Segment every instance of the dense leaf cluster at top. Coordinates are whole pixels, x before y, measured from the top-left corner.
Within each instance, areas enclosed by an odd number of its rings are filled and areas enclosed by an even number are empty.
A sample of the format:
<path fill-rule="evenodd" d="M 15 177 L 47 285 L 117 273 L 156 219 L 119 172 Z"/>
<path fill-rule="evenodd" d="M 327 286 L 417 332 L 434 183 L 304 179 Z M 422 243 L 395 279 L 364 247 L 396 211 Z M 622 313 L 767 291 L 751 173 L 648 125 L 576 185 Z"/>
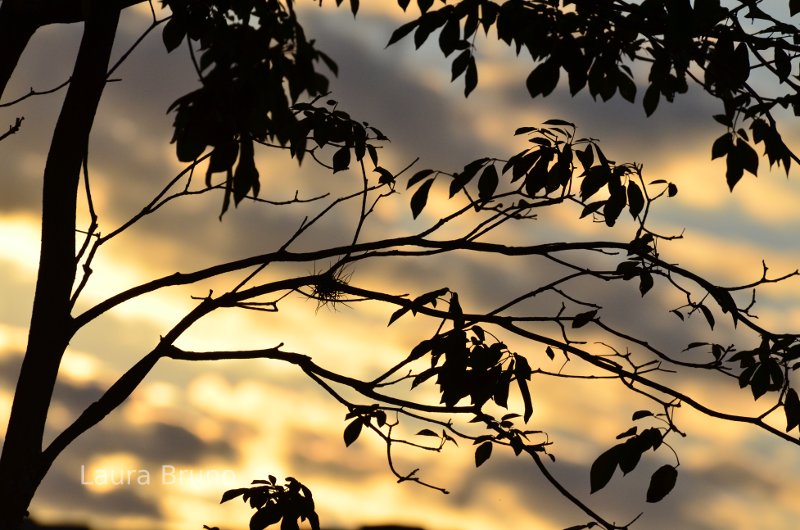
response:
<path fill-rule="evenodd" d="M 661 99 L 671 102 L 694 82 L 722 103 L 722 111 L 713 118 L 727 129 L 712 146 L 712 158 L 725 157 L 727 183 L 732 190 L 745 171 L 757 175 L 759 158 L 754 145 L 762 144 L 770 166 L 777 164 L 788 170 L 797 157 L 784 143 L 773 113 L 779 106 L 800 116 L 800 32 L 761 9 L 758 2 L 740 2 L 736 8 L 723 7 L 719 0 L 646 0 L 640 3 L 619 1 L 559 0 L 448 0 L 435 10 L 433 0 L 417 0 L 420 16 L 396 29 L 389 40 L 390 45 L 411 34 L 417 48 L 438 31 L 438 45 L 446 57 L 455 54 L 452 64 L 452 80 L 464 76 L 466 96 L 478 85 L 477 40 L 480 30 L 488 35 L 490 30 L 519 54 L 524 48 L 535 64 L 525 83 L 532 97 L 549 95 L 556 87 L 564 71 L 571 95 L 587 89 L 593 97 L 608 100 L 617 94 L 634 103 L 638 90 L 633 67 L 638 62 L 649 66 L 642 102 L 647 115 L 654 113 Z M 180 161 L 196 160 L 210 145 L 213 149 L 207 174 L 226 172 L 224 213 L 232 197 L 237 204 L 249 193 L 259 195 L 259 175 L 253 160 L 252 142 L 278 142 L 302 162 L 310 133 L 322 148 L 327 140 L 340 146 L 332 165 L 336 170 L 348 167 L 352 148 L 358 161 L 363 159 L 367 133 L 364 125 L 353 121 L 348 134 L 328 134 L 325 123 L 305 118 L 295 105 L 302 95 L 317 99 L 326 93 L 329 80 L 316 68 L 319 61 L 336 74 L 336 63 L 307 39 L 289 0 L 163 0 L 174 14 L 164 27 L 163 38 L 168 50 L 174 50 L 186 37 L 199 44 L 199 60 L 194 61 L 203 86 L 177 100 L 170 109 L 176 111 L 174 139 Z M 756 68 L 774 79 L 783 92 L 768 95 L 753 89 L 752 80 Z M 797 0 L 789 4 L 791 15 L 800 10 Z M 361 3 L 351 0 L 350 7 L 355 15 Z M 410 0 L 397 0 L 401 8 L 408 9 Z"/>
<path fill-rule="evenodd" d="M 762 2 L 739 2 L 735 8 L 723 7 L 720 0 L 647 0 L 640 2 L 581 0 L 510 0 L 502 3 L 491 0 L 456 0 L 434 10 L 432 1 L 417 1 L 421 16 L 397 29 L 389 40 L 390 45 L 411 34 L 417 48 L 439 29 L 438 44 L 445 57 L 457 52 L 452 64 L 452 79 L 465 75 L 465 96 L 477 87 L 476 41 L 480 28 L 488 35 L 493 26 L 497 37 L 520 53 L 524 48 L 536 64 L 525 81 L 531 97 L 546 96 L 555 89 L 564 71 L 571 95 L 587 89 L 592 97 L 608 100 L 616 94 L 633 103 L 636 99 L 637 84 L 632 66 L 639 62 L 650 66 L 647 78 L 637 83 L 646 86 L 642 102 L 646 114 L 653 114 L 662 99 L 672 103 L 676 96 L 687 92 L 692 81 L 722 102 L 722 111 L 714 118 L 727 129 L 714 145 L 713 157 L 726 157 L 728 184 L 732 190 L 745 171 L 757 174 L 759 158 L 752 145 L 762 144 L 769 163 L 789 168 L 799 158 L 785 145 L 772 112 L 779 108 L 788 109 L 800 117 L 800 32 L 797 27 L 782 21 L 761 9 Z M 752 88 L 753 74 L 758 68 L 763 76 L 771 76 L 780 90 L 775 94 L 765 94 Z M 800 2 L 795 0 L 788 3 L 791 16 L 800 11 Z M 410 1 L 398 0 L 399 5 L 406 10 Z"/>

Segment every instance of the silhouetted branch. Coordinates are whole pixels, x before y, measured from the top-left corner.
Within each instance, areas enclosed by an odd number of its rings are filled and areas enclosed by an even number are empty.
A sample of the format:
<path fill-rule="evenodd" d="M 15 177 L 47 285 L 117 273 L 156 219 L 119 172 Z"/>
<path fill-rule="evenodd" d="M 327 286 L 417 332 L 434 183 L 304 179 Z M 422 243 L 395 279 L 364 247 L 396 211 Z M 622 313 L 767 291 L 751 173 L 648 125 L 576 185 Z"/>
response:
<path fill-rule="evenodd" d="M 1 141 L 10 136 L 17 133 L 20 130 L 24 117 L 19 117 L 15 119 L 15 123 L 9 126 L 9 130 L 6 132 L 0 135 L 0 141 Z"/>

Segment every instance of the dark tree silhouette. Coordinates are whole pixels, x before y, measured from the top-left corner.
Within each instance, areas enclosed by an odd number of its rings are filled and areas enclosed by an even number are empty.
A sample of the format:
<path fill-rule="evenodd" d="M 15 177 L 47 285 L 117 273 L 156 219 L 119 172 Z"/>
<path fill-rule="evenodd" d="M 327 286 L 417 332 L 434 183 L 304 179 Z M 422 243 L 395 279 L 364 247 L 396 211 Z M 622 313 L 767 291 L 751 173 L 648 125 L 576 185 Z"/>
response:
<path fill-rule="evenodd" d="M 759 326 L 749 294 L 764 285 L 796 275 L 768 276 L 766 267 L 748 285 L 720 286 L 668 260 L 659 249 L 673 237 L 652 232 L 647 219 L 655 203 L 678 193 L 675 184 L 647 180 L 640 164 L 615 162 L 594 139 L 579 137 L 576 125 L 560 118 L 515 131 L 531 140 L 527 148 L 508 159 L 480 158 L 454 169 L 389 170 L 378 159 L 385 136 L 327 100 L 328 78 L 337 64 L 307 38 L 289 0 L 165 0 L 142 39 L 159 28 L 168 52 L 185 44 L 200 84 L 171 107 L 177 156 L 186 167 L 129 221 L 100 235 L 90 190 L 89 139 L 101 95 L 113 71 L 129 56 L 141 39 L 116 64 L 109 63 L 121 10 L 142 0 L 4 0 L 0 5 L 0 97 L 35 30 L 54 23 L 83 23 L 84 32 L 42 174 L 43 198 L 39 268 L 26 355 L 20 372 L 0 463 L 0 530 L 18 529 L 43 477 L 61 451 L 119 406 L 162 358 L 192 361 L 269 358 L 294 365 L 346 408 L 345 444 L 368 431 L 387 443 L 389 468 L 401 480 L 441 489 L 414 471 L 399 470 L 392 460 L 392 445 L 403 443 L 436 452 L 456 437 L 476 444 L 475 463 L 480 467 L 499 446 L 531 459 L 533 466 L 590 521 L 574 528 L 628 528 L 603 517 L 601 510 L 565 488 L 550 471 L 548 435 L 532 427 L 531 376 L 613 379 L 652 401 L 651 409 L 633 413 L 633 426 L 598 457 L 588 472 L 592 492 L 603 489 L 618 469 L 627 475 L 647 452 L 665 449 L 671 461 L 652 475 L 645 497 L 651 503 L 667 495 L 676 483 L 679 462 L 667 442 L 681 432 L 672 415 L 679 405 L 702 412 L 714 419 L 748 424 L 788 443 L 799 445 L 800 403 L 793 379 L 800 355 L 800 337 Z M 719 101 L 721 134 L 711 147 L 712 158 L 724 157 L 731 191 L 745 172 L 757 174 L 760 144 L 770 165 L 787 170 L 799 159 L 782 140 L 781 125 L 800 115 L 800 30 L 787 20 L 800 11 L 800 1 L 791 0 L 773 14 L 761 0 L 416 0 L 419 15 L 390 35 L 389 44 L 411 37 L 417 47 L 436 34 L 444 56 L 452 56 L 452 79 L 463 78 L 466 96 L 478 86 L 477 49 L 484 35 L 496 38 L 533 59 L 527 86 L 532 98 L 552 93 L 563 74 L 572 94 L 585 90 L 604 101 L 616 96 L 636 102 L 637 83 L 645 87 L 642 103 L 648 116 L 695 85 Z M 354 168 L 360 175 L 360 190 L 334 198 L 317 197 L 318 213 L 286 236 L 279 248 L 252 248 L 252 256 L 190 271 L 176 272 L 110 296 L 82 313 L 74 309 L 105 244 L 176 201 L 190 200 L 193 195 L 221 193 L 223 214 L 243 201 L 273 202 L 261 198 L 256 149 L 286 149 L 299 162 L 308 158 L 336 172 Z M 382 302 L 390 325 L 402 317 L 434 322 L 434 332 L 374 379 L 358 379 L 317 364 L 310 355 L 286 351 L 279 345 L 250 351 L 184 351 L 175 342 L 202 318 L 224 307 L 274 312 L 289 293 L 330 305 Z M 93 324 L 101 314 L 155 290 L 227 278 L 234 286 L 224 292 L 209 292 L 162 337 L 154 337 L 154 346 L 45 448 L 44 427 L 64 350 L 77 331 Z M 365 262 L 425 259 L 455 253 L 485 253 L 498 259 L 543 259 L 561 270 L 559 277 L 520 286 L 518 294 L 487 312 L 462 306 L 456 288 L 406 294 L 359 285 L 349 273 Z M 657 286 L 683 296 L 683 303 L 671 310 L 680 319 L 703 319 L 711 329 L 723 317 L 753 340 L 743 348 L 711 341 L 686 345 L 691 355 L 664 349 L 606 317 L 603 306 L 573 285 L 636 283 L 642 297 Z M 500 228 L 534 223 L 537 213 L 552 208 L 577 208 L 578 216 L 613 226 L 623 215 L 633 218 L 633 233 L 619 240 L 507 242 Z M 433 187 L 449 189 L 448 212 L 424 229 L 374 241 L 362 235 L 376 210 L 408 189 L 411 214 L 415 219 L 426 209 Z M 750 391 L 763 410 L 753 415 L 716 409 L 671 384 L 664 374 L 708 372 Z M 295 241 L 323 226 L 335 210 L 352 205 L 357 211 L 351 244 L 296 251 Z M 311 498 L 297 481 L 279 487 L 273 478 L 259 486 L 288 506 L 282 512 L 256 512 L 255 528 L 311 513 L 296 507 Z M 405 420 L 424 421 L 430 425 L 411 440 L 399 438 L 394 427 Z M 84 192 L 92 221 L 89 227 L 76 226 L 77 199 Z M 434 384 L 439 402 L 428 402 L 410 389 Z M 528 354 L 510 350 L 503 336 L 526 341 Z M 281 264 L 302 264 L 277 280 L 270 272 Z M 605 337 L 602 345 L 583 342 L 588 329 Z M 20 117 L 0 139 L 25 132 Z M 506 411 L 511 393 L 523 405 L 519 414 Z M 229 491 L 223 499 L 254 494 L 250 489 Z M 205 182 L 191 180 L 195 170 L 205 169 Z M 646 79 L 634 79 L 634 71 L 649 70 Z"/>

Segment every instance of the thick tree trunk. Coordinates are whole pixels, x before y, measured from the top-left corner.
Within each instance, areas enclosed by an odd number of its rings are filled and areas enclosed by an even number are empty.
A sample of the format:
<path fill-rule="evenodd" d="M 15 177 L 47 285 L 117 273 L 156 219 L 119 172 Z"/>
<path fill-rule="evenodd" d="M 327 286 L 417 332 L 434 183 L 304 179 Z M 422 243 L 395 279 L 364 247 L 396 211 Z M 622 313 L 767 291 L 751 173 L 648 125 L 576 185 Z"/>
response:
<path fill-rule="evenodd" d="M 108 6 L 104 0 L 90 0 L 84 4 L 87 10 L 84 33 L 69 88 L 55 128 L 44 172 L 43 195 L 42 240 L 39 268 L 27 349 L 17 385 L 0 463 L 0 530 L 15 530 L 20 524 L 34 493 L 46 471 L 41 461 L 42 444 L 47 414 L 61 359 L 74 331 L 72 324 L 70 298 L 76 273 L 75 240 L 75 218 L 80 171 L 97 107 L 106 82 L 106 74 L 120 11 Z"/>

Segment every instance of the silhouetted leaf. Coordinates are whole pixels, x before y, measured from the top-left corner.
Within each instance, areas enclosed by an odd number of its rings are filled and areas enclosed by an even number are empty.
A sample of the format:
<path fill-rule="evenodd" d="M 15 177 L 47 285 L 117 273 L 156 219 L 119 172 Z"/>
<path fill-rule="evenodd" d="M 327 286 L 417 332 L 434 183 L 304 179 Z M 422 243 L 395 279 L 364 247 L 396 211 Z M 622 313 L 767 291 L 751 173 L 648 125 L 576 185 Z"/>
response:
<path fill-rule="evenodd" d="M 659 87 L 655 84 L 650 84 L 646 90 L 644 95 L 643 102 L 643 106 L 647 116 L 652 115 L 655 111 L 658 105 L 661 93 Z"/>
<path fill-rule="evenodd" d="M 698 306 L 708 323 L 711 329 L 713 329 L 715 324 L 715 320 L 711 311 L 707 306 L 701 304 Z"/>
<path fill-rule="evenodd" d="M 480 467 L 484 462 L 490 458 L 492 452 L 493 444 L 491 441 L 487 441 L 478 446 L 475 451 L 475 463 L 476 467 Z"/>
<path fill-rule="evenodd" d="M 581 219 L 598 211 L 602 207 L 603 207 L 606 201 L 602 200 L 603 201 L 597 201 L 586 205 L 583 209 L 580 215 Z"/>
<path fill-rule="evenodd" d="M 220 504 L 224 503 L 230 500 L 240 496 L 249 491 L 249 488 L 238 488 L 230 490 L 224 492 L 220 501 Z"/>
<path fill-rule="evenodd" d="M 389 46 L 395 43 L 405 37 L 419 25 L 419 20 L 414 20 L 405 24 L 404 24 L 395 30 L 392 34 L 386 46 Z"/>
<path fill-rule="evenodd" d="M 549 125 L 561 127 L 567 127 L 576 128 L 575 124 L 571 122 L 560 119 L 549 119 L 542 123 L 545 125 Z"/>
<path fill-rule="evenodd" d="M 787 392 L 784 401 L 784 410 L 787 421 L 786 433 L 796 427 L 800 426 L 800 400 L 796 391 L 791 387 Z"/>
<path fill-rule="evenodd" d="M 429 179 L 422 184 L 412 197 L 410 202 L 413 218 L 417 218 L 426 205 L 429 191 L 435 179 Z"/>
<path fill-rule="evenodd" d="M 593 463 L 590 470 L 590 492 L 594 493 L 605 487 L 612 477 L 619 463 L 620 453 L 620 445 L 611 448 L 600 455 Z"/>
<path fill-rule="evenodd" d="M 439 435 L 439 434 L 429 429 L 423 429 L 418 432 L 417 435 L 422 436 L 437 437 L 438 439 Z"/>
<path fill-rule="evenodd" d="M 632 418 L 633 421 L 647 417 L 653 416 L 653 412 L 646 410 L 640 410 L 633 413 Z"/>
<path fill-rule="evenodd" d="M 408 307 L 402 307 L 394 312 L 391 316 L 387 326 L 389 326 L 403 315 L 411 309 Z"/>
<path fill-rule="evenodd" d="M 623 474 L 626 475 L 635 469 L 641 459 L 642 453 L 649 448 L 637 437 L 627 439 L 619 448 L 619 467 Z"/>
<path fill-rule="evenodd" d="M 597 310 L 593 310 L 575 315 L 572 323 L 572 328 L 579 328 L 584 326 L 588 323 L 594 320 L 597 314 Z"/>
<path fill-rule="evenodd" d="M 632 181 L 628 183 L 627 190 L 628 204 L 630 213 L 633 218 L 637 217 L 644 207 L 645 202 L 643 193 L 640 188 L 636 183 Z"/>
<path fill-rule="evenodd" d="M 347 169 L 349 167 L 351 155 L 350 152 L 350 148 L 346 146 L 339 148 L 334 154 L 332 161 L 333 169 L 334 173 Z"/>
<path fill-rule="evenodd" d="M 452 65 L 451 70 L 452 74 L 451 81 L 453 81 L 465 72 L 472 58 L 471 50 L 464 50 L 454 59 Z"/>
<path fill-rule="evenodd" d="M 643 271 L 640 275 L 640 280 L 639 289 L 642 297 L 653 287 L 654 283 L 653 278 L 651 273 L 647 271 Z"/>
<path fill-rule="evenodd" d="M 601 165 L 594 166 L 585 171 L 585 175 L 581 183 L 581 197 L 584 201 L 593 195 L 609 182 L 611 175 L 608 167 Z"/>
<path fill-rule="evenodd" d="M 629 437 L 634 435 L 637 433 L 638 429 L 635 425 L 622 433 L 618 434 L 615 439 L 621 439 Z"/>
<path fill-rule="evenodd" d="M 799 12 L 800 12 L 800 0 L 789 0 L 789 5 L 790 15 L 793 16 Z"/>
<path fill-rule="evenodd" d="M 420 181 L 434 173 L 435 171 L 431 169 L 423 169 L 414 174 L 409 180 L 407 184 L 407 189 L 412 187 Z"/>
<path fill-rule="evenodd" d="M 674 487 L 676 482 L 678 473 L 676 468 L 671 465 L 664 465 L 655 471 L 651 478 L 646 497 L 647 502 L 652 503 L 658 502 L 664 498 Z"/>
<path fill-rule="evenodd" d="M 532 402 L 530 392 L 527 381 L 523 378 L 518 375 L 517 378 L 517 383 L 523 400 L 524 406 L 524 413 L 523 418 L 526 423 L 530 418 L 532 414 L 533 410 Z"/>
<path fill-rule="evenodd" d="M 361 418 L 357 418 L 349 424 L 345 429 L 343 437 L 346 446 L 348 446 L 355 442 L 358 437 L 359 436 L 363 426 L 363 422 Z"/>
<path fill-rule="evenodd" d="M 448 56 L 456 49 L 457 44 L 460 39 L 460 26 L 457 18 L 450 18 L 441 31 L 439 35 L 439 46 L 446 58 Z"/>
<path fill-rule="evenodd" d="M 672 183 L 668 184 L 667 192 L 669 197 L 673 197 L 678 193 L 678 189 L 676 185 Z"/>
<path fill-rule="evenodd" d="M 179 46 L 183 40 L 186 34 L 186 26 L 180 18 L 173 16 L 165 25 L 163 30 L 162 37 L 165 46 L 168 52 L 171 52 Z"/>
<path fill-rule="evenodd" d="M 550 360 L 553 360 L 555 356 L 555 355 L 551 347 L 549 346 L 547 346 L 546 350 L 545 350 L 547 355 Z"/>
<path fill-rule="evenodd" d="M 537 66 L 529 75 L 526 81 L 526 86 L 532 98 L 538 95 L 547 96 L 556 88 L 559 78 L 559 64 L 553 59 L 548 59 Z"/>
<path fill-rule="evenodd" d="M 372 171 L 379 173 L 379 184 L 392 184 L 395 179 L 394 175 L 389 171 L 382 167 L 378 166 Z"/>
<path fill-rule="evenodd" d="M 594 160 L 594 155 L 591 146 L 587 146 L 583 151 L 579 150 L 576 150 L 575 153 L 580 161 L 584 171 L 588 171 L 592 165 Z"/>
<path fill-rule="evenodd" d="M 499 181 L 498 173 L 494 164 L 488 164 L 485 168 L 478 182 L 479 198 L 483 200 L 488 200 L 492 198 L 497 188 Z"/>
<path fill-rule="evenodd" d="M 478 75 L 476 63 L 474 56 L 471 55 L 468 62 L 466 70 L 465 79 L 465 85 L 464 96 L 466 97 L 476 88 L 478 81 Z"/>

